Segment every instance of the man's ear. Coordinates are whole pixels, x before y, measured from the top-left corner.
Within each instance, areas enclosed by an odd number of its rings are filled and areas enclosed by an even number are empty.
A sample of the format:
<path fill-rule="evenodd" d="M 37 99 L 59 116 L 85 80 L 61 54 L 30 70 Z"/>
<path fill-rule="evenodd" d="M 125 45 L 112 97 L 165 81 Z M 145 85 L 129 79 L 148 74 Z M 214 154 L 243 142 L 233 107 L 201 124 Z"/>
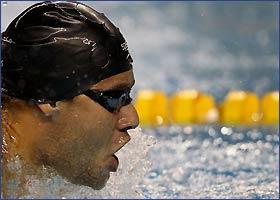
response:
<path fill-rule="evenodd" d="M 52 115 L 57 114 L 58 108 L 54 107 L 49 104 L 38 104 L 39 109 L 47 116 L 54 116 Z"/>

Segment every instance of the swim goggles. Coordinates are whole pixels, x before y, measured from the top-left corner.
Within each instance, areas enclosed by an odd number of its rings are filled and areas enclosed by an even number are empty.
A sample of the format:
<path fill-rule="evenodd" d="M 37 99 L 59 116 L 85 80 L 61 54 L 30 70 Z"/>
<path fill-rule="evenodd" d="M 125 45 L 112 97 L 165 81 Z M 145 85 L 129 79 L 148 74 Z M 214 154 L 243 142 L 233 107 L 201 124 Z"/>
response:
<path fill-rule="evenodd" d="M 86 90 L 83 94 L 87 96 L 98 103 L 102 106 L 107 110 L 112 113 L 118 112 L 122 106 L 129 105 L 127 104 L 131 103 L 132 99 L 130 96 L 130 90 L 117 90 L 101 91 L 90 89 L 88 90 Z"/>

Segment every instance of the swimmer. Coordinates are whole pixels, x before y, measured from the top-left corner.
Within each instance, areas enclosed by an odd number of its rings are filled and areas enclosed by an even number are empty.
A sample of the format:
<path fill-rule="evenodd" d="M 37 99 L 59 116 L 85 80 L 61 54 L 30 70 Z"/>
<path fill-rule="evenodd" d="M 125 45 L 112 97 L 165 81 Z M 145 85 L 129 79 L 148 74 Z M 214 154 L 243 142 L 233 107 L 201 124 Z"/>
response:
<path fill-rule="evenodd" d="M 98 190 L 104 187 L 109 178 L 110 172 L 116 172 L 118 167 L 118 159 L 114 154 L 131 140 L 127 130 L 136 128 L 139 122 L 137 113 L 131 102 L 130 92 L 135 82 L 133 72 L 131 55 L 129 53 L 127 44 L 119 30 L 106 16 L 85 5 L 75 2 L 42 2 L 28 8 L 13 20 L 2 35 L 2 95 L 2 128 L 3 132 L 2 159 L 4 172 L 2 177 L 3 195 L 7 197 L 19 197 L 8 194 L 11 179 L 16 175 L 8 168 L 8 163 L 17 156 L 31 171 L 35 171 L 43 166 L 55 169 L 58 174 L 75 184 L 88 186 Z M 20 176 L 21 184 L 25 184 L 25 178 Z"/>

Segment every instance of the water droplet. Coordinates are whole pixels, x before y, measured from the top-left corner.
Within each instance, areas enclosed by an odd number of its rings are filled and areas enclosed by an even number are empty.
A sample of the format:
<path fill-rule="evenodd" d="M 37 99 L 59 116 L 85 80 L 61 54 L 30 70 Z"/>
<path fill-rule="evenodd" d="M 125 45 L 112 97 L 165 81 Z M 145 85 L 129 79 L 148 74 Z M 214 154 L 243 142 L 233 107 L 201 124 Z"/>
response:
<path fill-rule="evenodd" d="M 211 128 L 209 128 L 208 133 L 210 136 L 214 137 L 216 133 L 215 129 Z"/>
<path fill-rule="evenodd" d="M 163 124 L 163 117 L 159 115 L 157 115 L 156 118 L 157 124 L 160 124 L 158 125 Z"/>
<path fill-rule="evenodd" d="M 223 127 L 221 129 L 221 133 L 224 135 L 231 135 L 232 133 L 232 129 L 231 128 Z"/>
<path fill-rule="evenodd" d="M 15 140 L 15 137 L 11 135 L 10 134 L 10 138 L 13 140 Z"/>
<path fill-rule="evenodd" d="M 221 137 L 218 138 L 213 141 L 214 146 L 220 146 L 218 145 L 222 144 L 223 141 Z"/>
<path fill-rule="evenodd" d="M 76 73 L 74 69 L 72 72 L 72 74 L 75 74 Z"/>
<path fill-rule="evenodd" d="M 188 126 L 184 128 L 184 133 L 187 134 L 192 134 L 193 129 L 191 128 L 193 127 Z"/>
<path fill-rule="evenodd" d="M 66 79 L 69 79 L 69 76 L 67 74 Z"/>
<path fill-rule="evenodd" d="M 39 98 L 38 103 L 42 103 L 45 102 L 45 99 L 40 99 Z"/>
<path fill-rule="evenodd" d="M 152 179 L 157 177 L 158 175 L 159 174 L 155 172 L 151 172 L 149 175 L 149 178 L 153 178 Z"/>
<path fill-rule="evenodd" d="M 84 75 L 85 80 L 88 76 L 87 74 L 84 74 Z"/>

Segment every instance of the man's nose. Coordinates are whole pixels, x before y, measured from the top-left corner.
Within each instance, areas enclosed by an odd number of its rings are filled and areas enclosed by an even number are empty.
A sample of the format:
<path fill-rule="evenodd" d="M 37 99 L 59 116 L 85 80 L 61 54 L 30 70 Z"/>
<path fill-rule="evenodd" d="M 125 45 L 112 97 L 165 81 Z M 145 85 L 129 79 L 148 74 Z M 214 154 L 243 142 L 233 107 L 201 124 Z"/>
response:
<path fill-rule="evenodd" d="M 127 131 L 127 130 L 136 128 L 139 124 L 139 118 L 136 110 L 132 104 L 129 104 L 120 108 L 119 113 L 117 124 L 117 129 L 123 131 Z"/>

